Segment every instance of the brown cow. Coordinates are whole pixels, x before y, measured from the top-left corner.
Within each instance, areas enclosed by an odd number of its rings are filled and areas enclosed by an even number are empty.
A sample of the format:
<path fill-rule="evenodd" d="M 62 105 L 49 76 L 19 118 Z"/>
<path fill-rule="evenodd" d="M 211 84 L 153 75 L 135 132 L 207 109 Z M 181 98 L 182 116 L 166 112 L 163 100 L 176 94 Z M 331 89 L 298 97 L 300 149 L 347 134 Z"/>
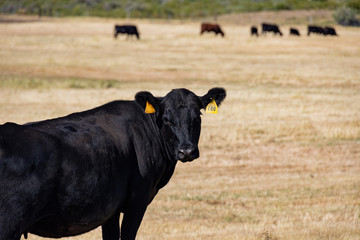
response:
<path fill-rule="evenodd" d="M 201 26 L 201 30 L 200 35 L 201 35 L 205 32 L 214 32 L 217 36 L 217 34 L 221 34 L 223 38 L 225 34 L 224 33 L 221 29 L 219 25 L 217 24 L 206 23 L 202 23 Z"/>

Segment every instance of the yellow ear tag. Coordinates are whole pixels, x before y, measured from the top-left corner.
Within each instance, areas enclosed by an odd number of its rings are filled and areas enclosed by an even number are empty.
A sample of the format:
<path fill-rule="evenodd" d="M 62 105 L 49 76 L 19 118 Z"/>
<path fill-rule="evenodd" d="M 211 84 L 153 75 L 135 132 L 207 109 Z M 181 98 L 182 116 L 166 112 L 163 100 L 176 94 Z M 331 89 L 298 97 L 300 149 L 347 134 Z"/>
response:
<path fill-rule="evenodd" d="M 215 101 L 215 99 L 211 99 L 213 100 L 207 105 L 205 112 L 208 113 L 212 113 L 216 114 L 218 110 L 218 107 Z"/>
<path fill-rule="evenodd" d="M 145 113 L 155 113 L 156 112 L 152 104 L 150 104 L 147 100 L 146 104 Z"/>

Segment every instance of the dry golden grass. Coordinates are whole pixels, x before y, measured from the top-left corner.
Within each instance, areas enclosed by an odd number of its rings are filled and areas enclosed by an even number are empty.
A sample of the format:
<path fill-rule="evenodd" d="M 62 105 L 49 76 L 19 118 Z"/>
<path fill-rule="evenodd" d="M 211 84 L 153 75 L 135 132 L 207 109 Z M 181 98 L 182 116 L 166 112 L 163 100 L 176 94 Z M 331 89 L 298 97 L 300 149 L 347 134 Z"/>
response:
<path fill-rule="evenodd" d="M 236 22 L 231 17 L 224 20 L 223 28 L 227 36 L 223 39 L 209 34 L 199 37 L 199 22 L 169 22 L 142 20 L 127 21 L 137 24 L 141 33 L 141 41 L 112 38 L 113 24 L 126 21 L 107 19 L 50 19 L 16 22 L 0 25 L 0 123 L 11 121 L 22 123 L 60 116 L 93 107 L 115 99 L 132 99 L 137 91 L 148 90 L 157 95 L 164 95 L 173 88 L 185 87 L 201 95 L 213 86 L 224 86 L 229 94 L 216 116 L 204 114 L 200 144 L 201 158 L 189 164 L 179 164 L 171 181 L 158 195 L 148 209 L 138 234 L 139 239 L 360 239 L 360 29 L 336 27 L 340 37 L 305 36 L 306 25 L 297 25 L 303 36 L 299 38 L 288 37 L 288 25 L 280 25 L 285 37 L 268 37 L 252 38 L 248 35 L 251 22 Z M 68 239 L 81 240 L 100 239 L 100 228 L 89 233 Z M 29 240 L 42 239 L 29 234 Z"/>

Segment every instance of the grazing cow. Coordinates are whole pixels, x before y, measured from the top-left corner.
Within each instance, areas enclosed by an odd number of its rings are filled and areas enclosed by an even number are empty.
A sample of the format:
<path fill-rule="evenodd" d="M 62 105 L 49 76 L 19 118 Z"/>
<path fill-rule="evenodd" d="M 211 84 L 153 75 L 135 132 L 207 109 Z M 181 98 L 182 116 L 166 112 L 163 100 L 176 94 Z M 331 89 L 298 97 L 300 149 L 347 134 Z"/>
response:
<path fill-rule="evenodd" d="M 254 36 L 258 36 L 258 30 L 256 26 L 252 26 L 251 29 L 251 36 L 256 35 Z"/>
<path fill-rule="evenodd" d="M 224 33 L 221 28 L 218 24 L 204 23 L 202 23 L 201 26 L 201 30 L 200 35 L 201 35 L 205 32 L 213 32 L 217 35 L 218 34 L 220 34 L 223 38 L 225 34 Z"/>
<path fill-rule="evenodd" d="M 117 38 L 118 34 L 127 34 L 127 37 L 133 35 L 135 35 L 139 41 L 140 37 L 137 28 L 135 25 L 115 25 L 114 32 L 114 38 Z"/>
<path fill-rule="evenodd" d="M 300 36 L 300 34 L 298 30 L 294 28 L 290 28 L 290 35 L 299 36 Z"/>
<path fill-rule="evenodd" d="M 332 27 L 326 26 L 324 29 L 325 35 L 336 36 L 338 36 L 334 28 Z"/>
<path fill-rule="evenodd" d="M 320 35 L 325 35 L 325 31 L 324 28 L 323 28 L 319 26 L 309 25 L 308 28 L 308 34 L 306 35 L 310 36 L 310 33 L 314 33 Z"/>
<path fill-rule="evenodd" d="M 134 240 L 146 209 L 159 190 L 167 184 L 171 177 L 178 161 L 189 162 L 199 157 L 198 143 L 201 129 L 201 110 L 210 103 L 220 105 L 226 96 L 225 90 L 221 88 L 212 88 L 203 96 L 198 96 L 186 89 L 175 89 L 163 97 L 155 97 L 149 92 L 140 92 L 136 94 L 135 101 L 114 101 L 93 109 L 54 119 L 20 125 L 13 123 L 6 123 L 0 127 L 0 240 L 19 240 L 23 233 L 26 238 L 28 232 L 44 237 L 59 238 L 81 234 L 102 225 L 102 240 L 119 240 L 120 235 L 119 222 L 120 213 L 124 214 L 121 226 L 121 240 Z"/>
<path fill-rule="evenodd" d="M 281 31 L 280 31 L 278 26 L 274 24 L 270 24 L 264 23 L 262 25 L 262 35 L 265 35 L 266 32 L 272 32 L 275 34 L 273 35 L 279 34 L 281 37 L 282 35 Z"/>

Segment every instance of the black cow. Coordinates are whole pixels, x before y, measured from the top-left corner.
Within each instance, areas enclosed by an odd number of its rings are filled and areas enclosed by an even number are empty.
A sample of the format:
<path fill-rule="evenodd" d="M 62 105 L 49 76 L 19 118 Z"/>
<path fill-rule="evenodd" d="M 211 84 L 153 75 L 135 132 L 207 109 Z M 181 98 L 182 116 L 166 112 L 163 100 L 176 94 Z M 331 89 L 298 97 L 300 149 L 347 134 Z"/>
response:
<path fill-rule="evenodd" d="M 118 240 L 120 236 L 119 221 L 120 213 L 124 214 L 121 226 L 121 240 L 134 240 L 146 209 L 159 190 L 167 184 L 173 174 L 177 161 L 189 162 L 199 157 L 198 143 L 201 129 L 201 110 L 214 100 L 219 106 L 226 96 L 225 90 L 221 88 L 213 88 L 201 97 L 186 89 L 175 89 L 163 97 L 155 97 L 149 92 L 140 92 L 136 94 L 135 101 L 115 101 L 84 112 L 74 113 L 64 117 L 21 125 L 9 123 L 0 126 L 0 240 L 19 240 L 22 234 L 32 233 L 45 237 L 57 238 L 81 234 L 102 225 L 102 240 Z"/>
<path fill-rule="evenodd" d="M 203 23 L 201 24 L 201 28 L 200 35 L 201 35 L 205 32 L 214 32 L 216 36 L 218 34 L 220 34 L 223 38 L 224 36 L 225 35 L 220 26 L 221 25 L 208 23 Z"/>
<path fill-rule="evenodd" d="M 266 32 L 272 32 L 275 34 L 273 35 L 279 34 L 281 36 L 283 35 L 279 29 L 279 27 L 275 24 L 262 23 L 262 35 L 265 35 Z"/>
<path fill-rule="evenodd" d="M 136 26 L 134 25 L 115 25 L 114 32 L 114 38 L 117 38 L 118 34 L 127 34 L 127 36 L 130 36 L 135 35 L 139 41 L 140 37 L 140 36 Z"/>
<path fill-rule="evenodd" d="M 336 36 L 338 36 L 334 28 L 332 27 L 326 26 L 324 29 L 325 35 Z"/>
<path fill-rule="evenodd" d="M 308 28 L 308 34 L 306 35 L 310 36 L 310 33 L 314 33 L 320 35 L 325 35 L 325 29 L 319 26 L 311 25 L 309 25 Z"/>
<path fill-rule="evenodd" d="M 292 35 L 296 36 L 300 36 L 300 34 L 298 30 L 294 28 L 290 28 L 290 34 L 289 32 L 290 36 Z"/>
<path fill-rule="evenodd" d="M 258 30 L 256 26 L 252 26 L 250 32 L 251 32 L 251 36 L 256 35 L 254 36 L 258 36 Z"/>

